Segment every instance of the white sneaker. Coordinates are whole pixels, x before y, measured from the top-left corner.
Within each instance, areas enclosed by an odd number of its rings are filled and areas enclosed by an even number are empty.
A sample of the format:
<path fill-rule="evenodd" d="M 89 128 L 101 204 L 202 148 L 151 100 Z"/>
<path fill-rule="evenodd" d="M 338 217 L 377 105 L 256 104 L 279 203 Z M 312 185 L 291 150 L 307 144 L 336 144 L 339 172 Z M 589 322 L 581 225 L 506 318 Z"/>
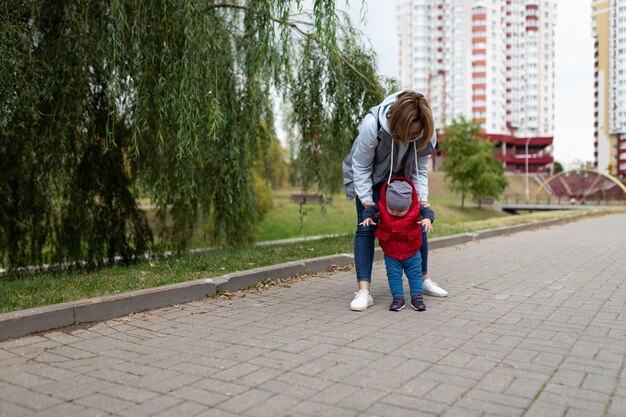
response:
<path fill-rule="evenodd" d="M 448 292 L 438 286 L 435 282 L 429 278 L 424 280 L 422 286 L 423 284 L 423 293 L 426 295 L 438 297 L 444 297 L 448 296 Z"/>
<path fill-rule="evenodd" d="M 361 290 L 354 293 L 355 295 L 350 305 L 351 311 L 362 311 L 366 310 L 369 306 L 373 305 L 373 299 L 368 290 Z"/>

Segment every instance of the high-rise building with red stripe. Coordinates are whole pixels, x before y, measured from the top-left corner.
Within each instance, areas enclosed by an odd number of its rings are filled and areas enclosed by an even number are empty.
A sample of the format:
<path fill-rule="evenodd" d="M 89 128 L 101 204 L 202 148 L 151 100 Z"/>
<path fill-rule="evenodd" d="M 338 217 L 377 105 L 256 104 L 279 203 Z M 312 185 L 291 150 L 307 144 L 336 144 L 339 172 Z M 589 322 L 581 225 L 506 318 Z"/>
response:
<path fill-rule="evenodd" d="M 551 171 L 553 163 L 552 153 L 554 122 L 554 29 L 556 18 L 556 6 L 554 0 L 398 0 L 398 18 L 400 42 L 400 82 L 404 88 L 425 92 L 430 101 L 438 128 L 443 129 L 452 119 L 461 115 L 481 123 L 484 136 L 497 143 L 497 157 L 505 163 L 508 171 L 519 171 L 542 172 Z"/>

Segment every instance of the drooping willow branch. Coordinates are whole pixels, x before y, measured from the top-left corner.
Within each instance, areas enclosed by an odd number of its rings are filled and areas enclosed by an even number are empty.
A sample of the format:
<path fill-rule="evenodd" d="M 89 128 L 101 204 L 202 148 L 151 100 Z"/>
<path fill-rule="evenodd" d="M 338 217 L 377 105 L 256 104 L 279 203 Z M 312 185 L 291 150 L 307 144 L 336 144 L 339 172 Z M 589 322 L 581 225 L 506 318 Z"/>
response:
<path fill-rule="evenodd" d="M 352 71 L 368 85 L 371 87 L 373 91 L 380 94 L 385 93 L 379 87 L 349 62 L 341 52 L 334 48 L 330 50 Z M 309 22 L 299 21 L 287 21 L 273 17 L 269 18 L 276 23 L 290 27 L 303 36 L 314 41 L 319 45 L 321 43 L 319 39 L 313 35 L 303 30 L 298 26 L 299 24 L 304 25 L 313 26 L 313 24 Z M 252 11 L 251 7 L 232 3 L 218 3 L 205 6 L 205 11 L 212 9 L 233 9 L 248 12 Z"/>

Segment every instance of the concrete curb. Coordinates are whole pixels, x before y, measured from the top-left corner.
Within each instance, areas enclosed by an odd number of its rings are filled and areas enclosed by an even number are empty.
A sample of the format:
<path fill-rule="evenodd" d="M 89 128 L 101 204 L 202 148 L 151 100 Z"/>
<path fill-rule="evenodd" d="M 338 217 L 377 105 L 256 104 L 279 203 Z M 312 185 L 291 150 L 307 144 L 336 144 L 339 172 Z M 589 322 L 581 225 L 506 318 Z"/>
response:
<path fill-rule="evenodd" d="M 0 314 L 0 341 L 26 335 L 32 333 L 54 329 L 87 322 L 101 321 L 134 313 L 161 307 L 193 301 L 216 295 L 217 286 L 213 279 L 201 279 L 181 283 L 112 295 L 93 298 L 71 302 Z"/>
<path fill-rule="evenodd" d="M 334 267 L 343 267 L 354 263 L 353 254 L 338 254 L 259 268 L 228 274 L 221 277 L 202 279 L 113 295 L 100 297 L 0 314 L 0 341 L 42 331 L 46 331 L 76 324 L 106 320 L 139 312 L 203 299 L 215 295 L 219 292 L 234 292 L 257 284 L 268 279 L 272 281 L 304 274 L 328 271 Z M 561 219 L 556 219 L 456 235 L 429 240 L 429 249 L 433 250 L 467 243 L 476 240 L 500 236 L 517 232 L 531 230 L 574 221 L 587 216 L 582 214 Z M 383 259 L 382 251 L 378 247 L 375 253 L 375 262 Z"/>

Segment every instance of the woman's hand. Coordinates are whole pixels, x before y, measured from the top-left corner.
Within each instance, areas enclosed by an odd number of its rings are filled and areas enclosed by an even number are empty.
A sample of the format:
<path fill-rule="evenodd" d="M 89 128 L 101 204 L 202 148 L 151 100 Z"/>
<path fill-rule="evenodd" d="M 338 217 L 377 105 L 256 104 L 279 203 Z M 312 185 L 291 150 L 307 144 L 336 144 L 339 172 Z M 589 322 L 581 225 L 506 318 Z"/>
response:
<path fill-rule="evenodd" d="M 359 223 L 360 226 L 374 226 L 378 224 L 374 222 L 373 219 L 369 218 L 368 218 L 363 221 L 364 222 Z"/>
<path fill-rule="evenodd" d="M 376 204 L 372 201 L 370 201 L 362 203 L 365 209 L 366 208 L 367 208 L 375 205 Z"/>
<path fill-rule="evenodd" d="M 429 233 L 433 231 L 431 219 L 425 218 L 417 222 L 422 226 L 423 230 Z"/>

